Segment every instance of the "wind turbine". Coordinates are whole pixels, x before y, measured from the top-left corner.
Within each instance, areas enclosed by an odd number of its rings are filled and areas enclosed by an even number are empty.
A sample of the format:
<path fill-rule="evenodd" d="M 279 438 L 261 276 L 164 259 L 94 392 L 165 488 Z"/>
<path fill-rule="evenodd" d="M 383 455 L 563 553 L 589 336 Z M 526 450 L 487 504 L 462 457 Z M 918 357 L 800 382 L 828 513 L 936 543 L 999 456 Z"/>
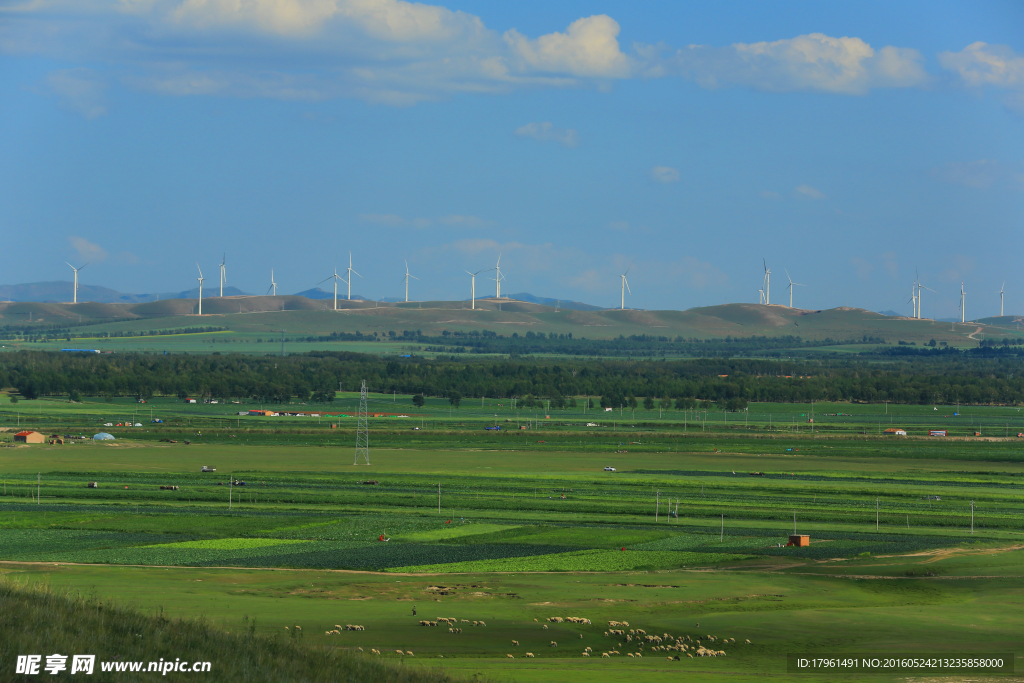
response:
<path fill-rule="evenodd" d="M 463 271 L 471 275 L 471 309 L 475 311 L 475 277 L 480 273 L 484 272 L 488 272 L 493 269 L 484 269 L 475 273 L 468 271 Z"/>
<path fill-rule="evenodd" d="M 631 267 L 631 264 L 624 273 L 620 276 L 621 280 L 621 289 L 620 310 L 624 310 L 624 297 L 627 290 L 631 295 L 631 290 L 629 290 L 628 282 L 626 276 L 628 272 Z"/>
<path fill-rule="evenodd" d="M 202 316 L 202 293 L 204 278 L 201 269 L 197 263 L 196 263 L 199 274 L 198 280 L 199 284 L 198 307 L 198 315 Z"/>
<path fill-rule="evenodd" d="M 495 269 L 496 273 L 496 278 L 493 279 L 496 281 L 496 298 L 500 298 L 500 283 L 504 278 L 500 270 L 500 259 L 502 254 L 500 252 Z"/>
<path fill-rule="evenodd" d="M 789 307 L 793 309 L 793 288 L 796 286 L 807 286 L 802 284 L 793 282 L 791 278 L 788 273 L 788 269 L 784 269 L 786 272 L 789 283 L 788 290 L 789 288 Z"/>
<path fill-rule="evenodd" d="M 917 285 L 917 317 L 919 320 L 922 316 L 922 300 L 923 302 L 922 290 L 926 290 L 931 291 L 935 294 L 935 290 L 924 286 L 918 280 Z"/>
<path fill-rule="evenodd" d="M 771 271 L 767 268 L 766 263 L 763 258 L 765 277 L 765 304 L 770 304 L 770 277 Z"/>
<path fill-rule="evenodd" d="M 409 301 L 408 295 L 409 281 L 410 278 L 419 280 L 420 279 L 411 275 L 408 268 L 407 259 L 405 262 L 406 270 L 404 278 L 405 288 L 405 302 Z"/>
<path fill-rule="evenodd" d="M 348 279 L 342 281 L 345 281 L 347 285 L 347 300 L 351 300 L 351 289 L 352 275 L 354 274 L 362 278 L 362 276 L 352 268 L 352 253 L 350 253 L 349 265 L 347 269 Z"/>
<path fill-rule="evenodd" d="M 78 277 L 78 272 L 89 264 L 88 263 L 78 268 L 76 268 L 69 263 L 65 262 L 71 267 L 74 272 L 73 300 L 73 303 L 77 303 Z"/>
<path fill-rule="evenodd" d="M 915 319 L 917 318 L 917 291 L 916 282 L 912 284 L 912 298 L 907 302 L 912 303 L 913 312 L 911 317 Z"/>
<path fill-rule="evenodd" d="M 316 284 L 318 285 L 332 279 L 334 280 L 334 310 L 337 311 L 337 283 L 340 278 L 344 281 L 338 274 L 335 268 L 334 274 Z"/>
<path fill-rule="evenodd" d="M 1005 280 L 1002 285 L 999 293 L 1000 297 L 1000 317 L 1003 317 L 1004 313 L 1004 302 L 1005 284 Z"/>
<path fill-rule="evenodd" d="M 964 284 L 962 281 L 961 286 L 960 308 L 961 312 L 961 322 L 964 323 L 965 321 L 965 297 Z"/>
<path fill-rule="evenodd" d="M 274 271 L 272 268 L 271 277 L 271 283 L 268 289 L 268 293 L 272 292 L 272 296 L 276 296 L 277 284 L 274 277 Z"/>
<path fill-rule="evenodd" d="M 758 290 L 759 294 L 759 303 L 763 305 L 765 301 L 764 291 L 763 288 Z"/>
<path fill-rule="evenodd" d="M 226 270 L 225 266 L 226 260 L 226 252 L 222 258 L 222 262 L 220 265 L 220 291 L 219 296 L 223 298 L 223 291 L 224 285 L 226 281 Z"/>

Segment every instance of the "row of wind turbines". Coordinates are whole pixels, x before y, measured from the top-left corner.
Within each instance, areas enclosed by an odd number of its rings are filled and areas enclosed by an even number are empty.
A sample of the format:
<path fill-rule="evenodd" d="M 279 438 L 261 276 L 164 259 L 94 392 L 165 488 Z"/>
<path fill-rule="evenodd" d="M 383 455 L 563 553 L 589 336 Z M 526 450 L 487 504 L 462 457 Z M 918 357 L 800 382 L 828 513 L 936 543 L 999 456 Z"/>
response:
<path fill-rule="evenodd" d="M 338 281 L 344 282 L 347 287 L 346 300 L 352 300 L 352 276 L 364 277 L 353 269 L 352 253 L 349 252 L 349 264 L 346 270 L 346 276 L 341 276 L 336 269 L 333 274 L 315 284 L 319 285 L 333 279 L 333 309 L 338 311 Z M 499 253 L 495 267 L 474 272 L 464 271 L 471 276 L 471 306 L 475 310 L 475 280 L 477 275 L 484 272 L 496 271 L 496 275 L 493 279 L 496 284 L 496 298 L 501 298 L 501 283 L 505 278 L 500 269 L 501 254 Z M 198 292 L 198 314 L 202 316 L 203 285 L 205 278 L 197 261 L 199 291 Z M 405 273 L 402 279 L 405 290 L 405 302 L 409 302 L 409 279 L 420 280 L 410 273 L 406 259 L 405 264 Z M 220 265 L 220 291 L 219 296 L 223 298 L 223 289 L 226 282 L 226 253 Z M 275 279 L 273 269 L 271 269 L 271 283 L 267 291 L 267 295 L 276 296 L 278 284 Z M 75 271 L 74 302 L 77 303 L 78 271 L 86 266 L 76 269 L 72 266 Z"/>

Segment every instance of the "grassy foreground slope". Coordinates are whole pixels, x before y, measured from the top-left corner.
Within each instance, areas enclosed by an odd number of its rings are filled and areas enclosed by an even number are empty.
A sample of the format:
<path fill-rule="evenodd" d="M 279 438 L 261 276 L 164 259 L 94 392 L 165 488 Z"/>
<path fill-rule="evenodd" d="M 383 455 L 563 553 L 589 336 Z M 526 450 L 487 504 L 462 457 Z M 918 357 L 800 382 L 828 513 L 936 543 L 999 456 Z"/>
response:
<path fill-rule="evenodd" d="M 97 660 L 90 680 L 149 681 L 158 673 L 102 672 L 100 662 L 149 662 L 166 661 L 211 662 L 210 673 L 165 673 L 167 681 L 200 676 L 221 682 L 272 682 L 433 683 L 456 681 L 441 670 L 399 664 L 307 642 L 304 636 L 293 628 L 288 631 L 290 636 L 257 632 L 255 619 L 246 619 L 249 628 L 233 633 L 214 627 L 204 619 L 193 617 L 168 619 L 161 613 L 152 616 L 109 602 L 84 598 L 70 590 L 55 590 L 45 585 L 31 587 L 0 577 L 0 679 L 20 680 L 13 672 L 18 655 L 39 654 L 45 656 L 56 653 L 68 656 L 68 672 L 73 654 L 94 654 Z"/>

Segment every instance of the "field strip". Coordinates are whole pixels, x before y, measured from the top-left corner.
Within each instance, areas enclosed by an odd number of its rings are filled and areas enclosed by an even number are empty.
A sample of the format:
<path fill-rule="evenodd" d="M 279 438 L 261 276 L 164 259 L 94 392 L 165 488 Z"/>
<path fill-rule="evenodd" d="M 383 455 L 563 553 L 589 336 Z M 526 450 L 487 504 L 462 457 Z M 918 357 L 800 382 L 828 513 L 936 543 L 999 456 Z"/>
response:
<path fill-rule="evenodd" d="M 932 558 L 922 563 L 929 563 L 938 561 L 956 555 L 966 554 L 967 555 L 992 555 L 1024 549 L 1024 545 L 1019 544 L 1015 545 L 1002 547 L 977 549 L 961 548 L 941 548 L 908 554 L 886 555 L 877 555 L 876 558 L 909 557 L 916 557 L 929 556 Z"/>

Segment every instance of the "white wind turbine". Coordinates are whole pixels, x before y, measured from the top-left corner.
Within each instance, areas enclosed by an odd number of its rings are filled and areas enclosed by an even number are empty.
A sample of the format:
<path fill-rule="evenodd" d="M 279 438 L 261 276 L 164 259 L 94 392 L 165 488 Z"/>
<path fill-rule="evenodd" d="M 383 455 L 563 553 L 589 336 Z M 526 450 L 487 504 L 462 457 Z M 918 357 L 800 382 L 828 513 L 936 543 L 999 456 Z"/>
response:
<path fill-rule="evenodd" d="M 483 272 L 488 272 L 493 269 L 484 269 L 475 273 L 468 271 L 463 271 L 472 276 L 471 277 L 471 309 L 475 311 L 475 276 Z"/>
<path fill-rule="evenodd" d="M 620 276 L 621 280 L 620 310 L 624 310 L 624 297 L 627 290 L 631 295 L 631 290 L 629 290 L 628 282 L 626 276 L 628 272 L 631 267 L 631 264 L 624 273 Z"/>
<path fill-rule="evenodd" d="M 71 267 L 74 272 L 73 299 L 73 303 L 77 303 L 78 277 L 79 271 L 88 265 L 88 263 L 78 268 L 76 268 L 69 263 L 65 262 Z"/>
<path fill-rule="evenodd" d="M 226 281 L 226 252 L 222 258 L 222 262 L 220 265 L 220 291 L 219 296 L 223 298 L 223 291 L 224 285 Z"/>
<path fill-rule="evenodd" d="M 197 263 L 196 263 L 199 274 L 198 280 L 199 284 L 198 301 L 198 315 L 202 316 L 202 293 L 204 278 L 201 269 Z"/>
<path fill-rule="evenodd" d="M 316 284 L 318 285 L 332 279 L 334 280 L 334 310 L 337 311 L 337 291 L 338 287 L 337 283 L 339 279 L 343 280 L 338 274 L 336 269 L 332 275 Z"/>
<path fill-rule="evenodd" d="M 1004 301 L 1005 285 L 1005 281 L 1004 281 L 999 292 L 1000 298 L 1000 317 L 1003 317 L 1004 313 Z"/>
<path fill-rule="evenodd" d="M 763 305 L 765 301 L 764 291 L 763 288 L 758 290 L 759 294 L 759 303 Z"/>
<path fill-rule="evenodd" d="M 806 285 L 798 283 L 793 282 L 789 274 L 788 273 L 788 269 L 784 269 L 786 272 L 789 283 L 788 290 L 789 288 L 789 307 L 793 309 L 793 288 L 796 286 L 806 286 Z"/>
<path fill-rule="evenodd" d="M 917 318 L 917 287 L 916 282 L 912 284 L 912 295 L 908 302 L 912 303 L 912 307 L 913 311 L 911 317 L 915 319 Z"/>
<path fill-rule="evenodd" d="M 352 253 L 350 252 L 349 265 L 347 269 L 348 280 L 342 279 L 347 285 L 347 300 L 351 300 L 351 291 L 352 275 L 354 274 L 362 278 L 362 276 L 352 268 Z"/>
<path fill-rule="evenodd" d="M 767 267 L 766 263 L 763 258 L 765 277 L 765 304 L 770 304 L 770 277 L 771 271 Z"/>
<path fill-rule="evenodd" d="M 917 317 L 919 320 L 922 316 L 922 303 L 923 299 L 922 290 L 926 290 L 931 291 L 935 294 L 935 290 L 924 286 L 918 280 L 917 285 Z"/>
<path fill-rule="evenodd" d="M 500 291 L 500 284 L 504 277 L 500 270 L 500 259 L 502 254 L 500 252 L 495 269 L 496 273 L 496 277 L 494 279 L 496 282 L 496 298 L 501 298 Z"/>
<path fill-rule="evenodd" d="M 268 289 L 268 294 L 272 292 L 271 296 L 276 296 L 277 283 L 276 283 L 274 275 L 274 271 L 272 268 L 271 275 L 271 283 Z"/>
<path fill-rule="evenodd" d="M 418 280 L 420 279 L 411 275 L 409 271 L 408 266 L 407 260 L 405 260 L 406 269 L 404 278 L 403 278 L 405 286 L 405 302 L 409 301 L 408 293 L 409 285 L 409 278 Z"/>
<path fill-rule="evenodd" d="M 964 323 L 965 321 L 965 297 L 964 284 L 962 281 L 961 286 L 960 306 L 961 316 L 961 322 Z"/>

